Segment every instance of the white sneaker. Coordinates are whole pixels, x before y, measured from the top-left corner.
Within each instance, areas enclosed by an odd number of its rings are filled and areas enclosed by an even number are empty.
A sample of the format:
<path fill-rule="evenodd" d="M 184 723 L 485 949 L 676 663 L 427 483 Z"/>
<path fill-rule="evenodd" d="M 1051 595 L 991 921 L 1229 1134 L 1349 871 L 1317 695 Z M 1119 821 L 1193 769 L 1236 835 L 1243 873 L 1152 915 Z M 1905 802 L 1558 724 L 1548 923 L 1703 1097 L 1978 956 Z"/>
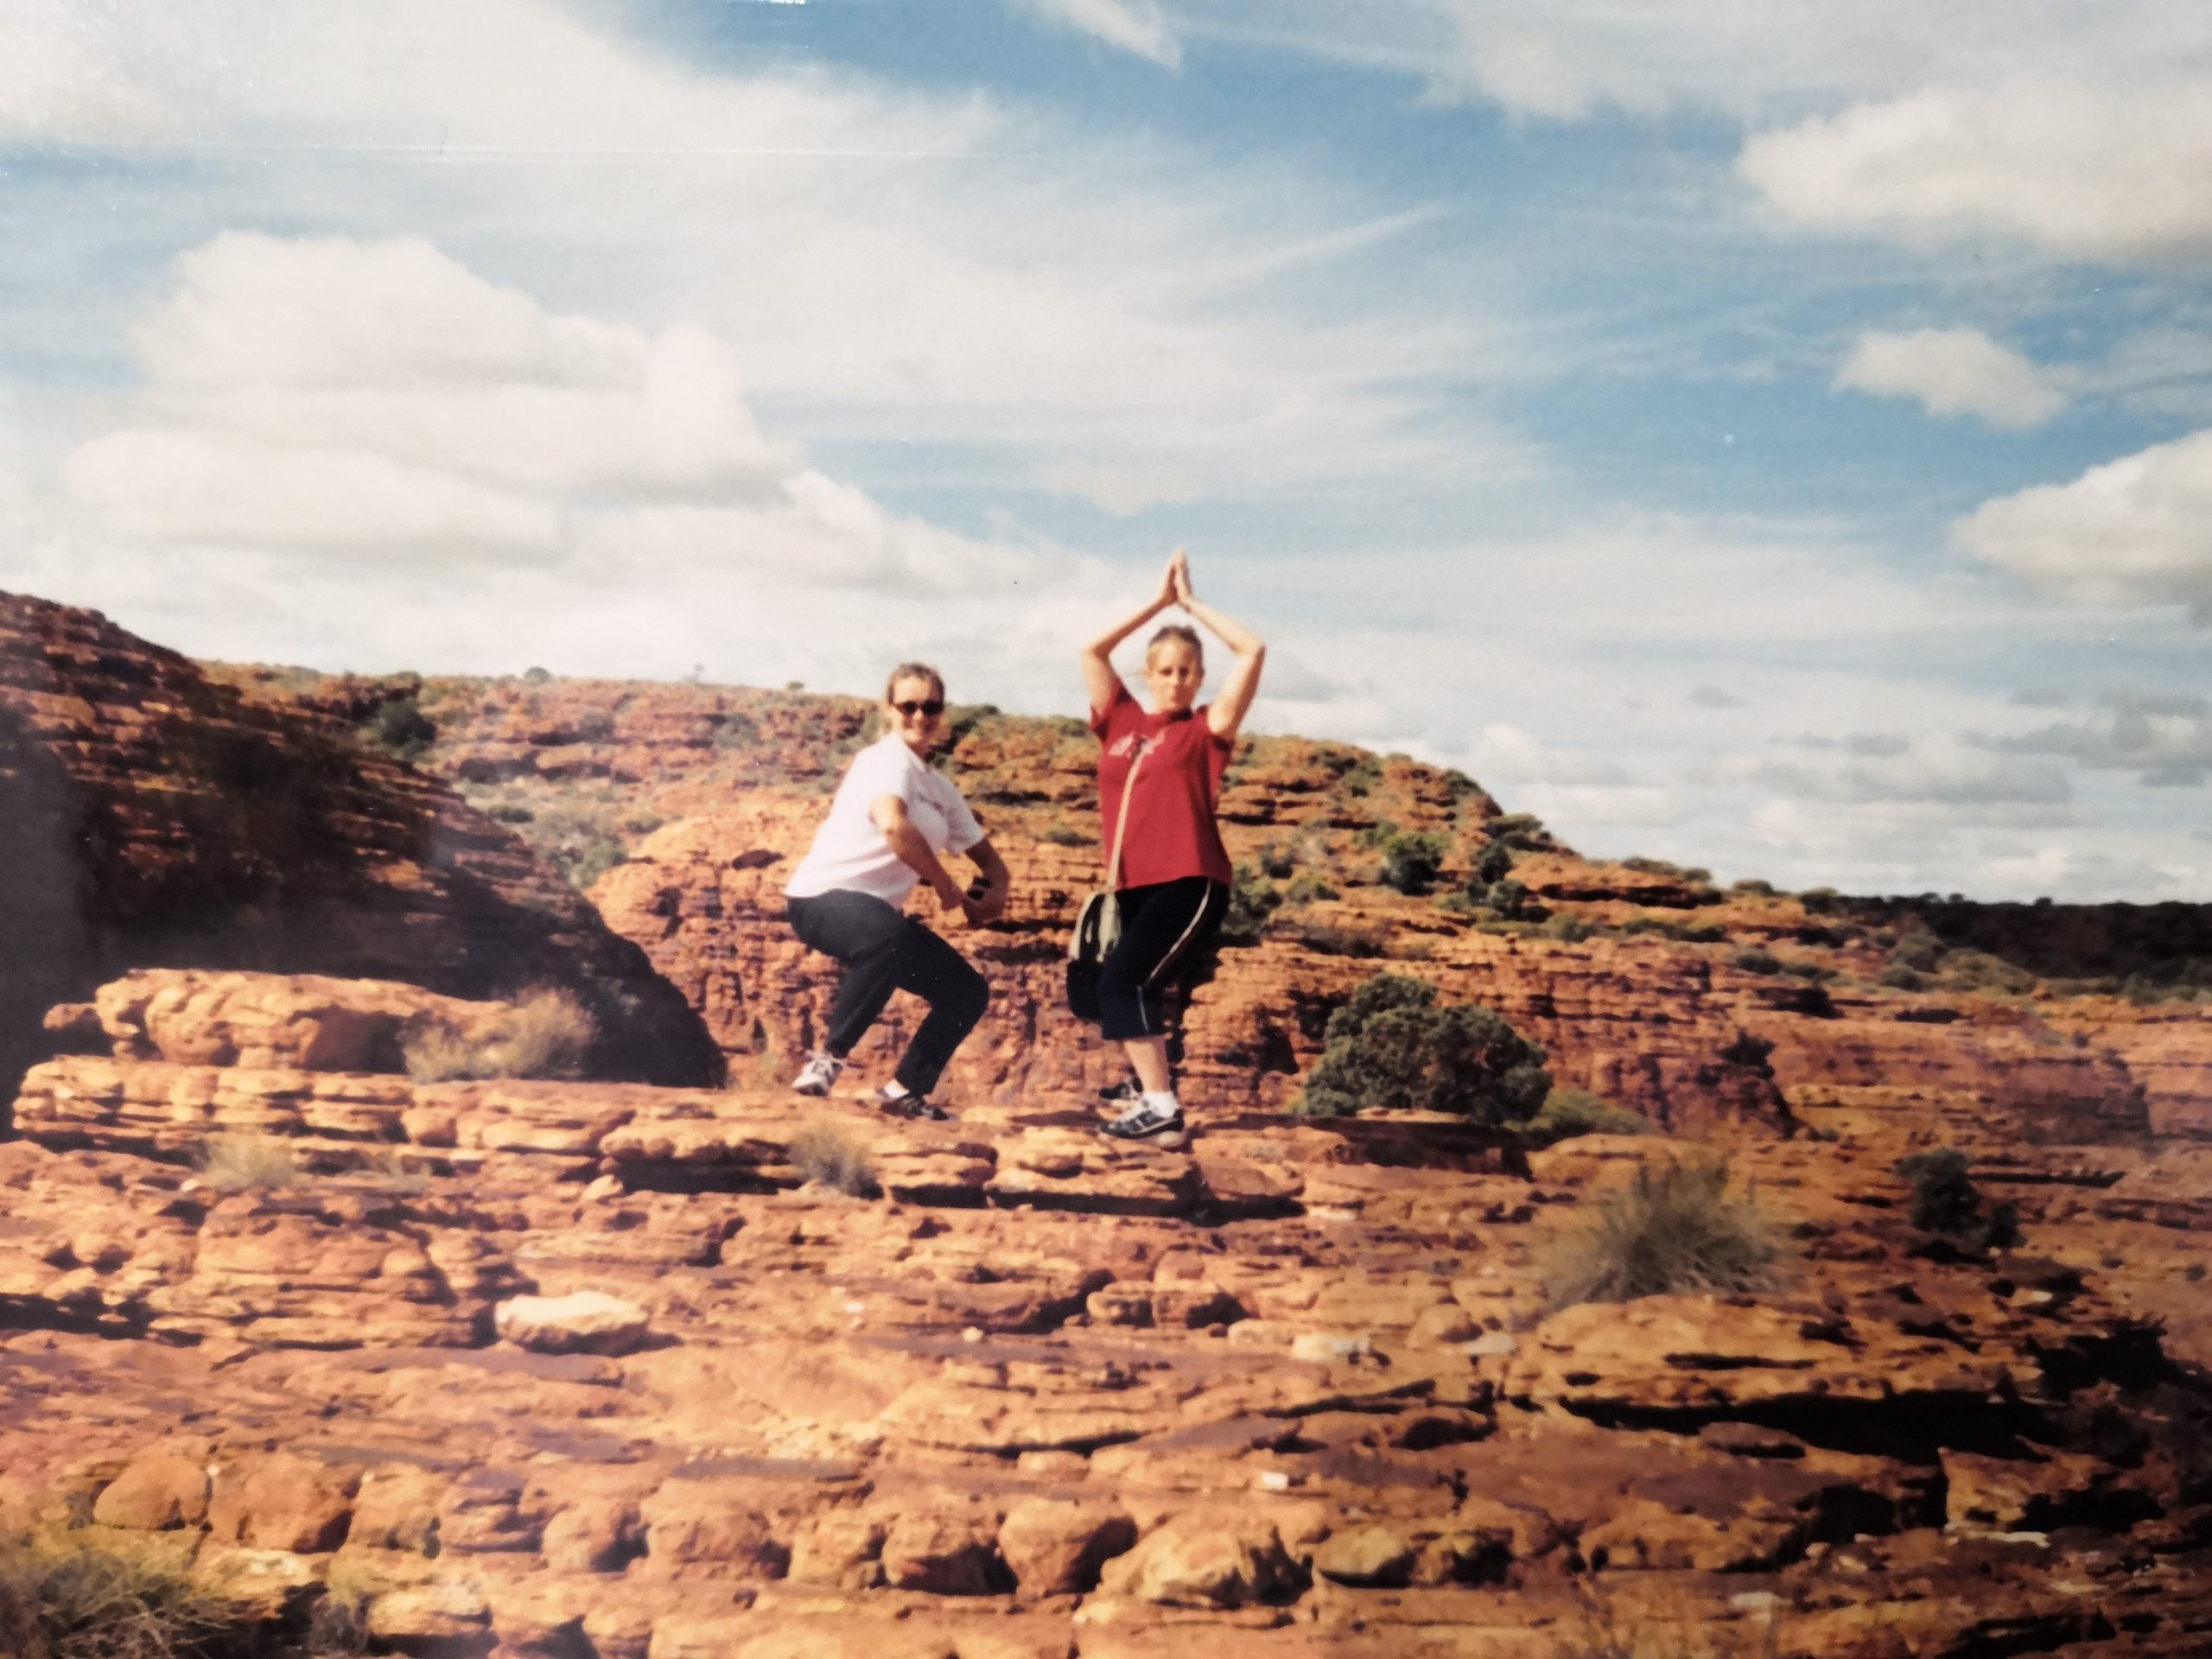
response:
<path fill-rule="evenodd" d="M 793 1092 L 802 1096 L 822 1097 L 829 1096 L 845 1064 L 843 1060 L 823 1051 L 816 1051 L 792 1084 Z"/>
<path fill-rule="evenodd" d="M 1117 1140 L 1169 1150 L 1182 1147 L 1187 1138 L 1186 1125 L 1179 1103 L 1141 1097 L 1135 1105 L 1114 1120 L 1101 1126 L 1100 1133 Z"/>

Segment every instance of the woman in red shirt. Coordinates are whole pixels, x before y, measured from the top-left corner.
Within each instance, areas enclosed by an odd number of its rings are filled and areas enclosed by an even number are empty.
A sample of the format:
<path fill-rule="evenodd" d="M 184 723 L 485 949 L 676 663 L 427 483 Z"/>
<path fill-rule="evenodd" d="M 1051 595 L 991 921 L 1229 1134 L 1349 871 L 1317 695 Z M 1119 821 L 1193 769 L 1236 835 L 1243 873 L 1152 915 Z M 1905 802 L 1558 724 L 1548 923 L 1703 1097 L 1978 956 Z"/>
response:
<path fill-rule="evenodd" d="M 1122 1043 L 1136 1075 L 1106 1093 L 1128 1108 L 1103 1129 L 1114 1138 L 1171 1148 L 1185 1144 L 1186 1129 L 1167 1060 L 1164 1004 L 1166 988 L 1203 953 L 1224 914 L 1233 873 L 1215 820 L 1222 776 L 1258 683 L 1266 649 L 1258 639 L 1194 596 L 1186 555 L 1179 550 L 1168 565 L 1159 593 L 1147 606 L 1085 646 L 1081 658 L 1094 730 L 1103 741 L 1100 772 L 1102 818 L 1109 858 L 1127 792 L 1129 797 L 1116 884 L 1122 929 L 1119 941 L 1101 964 L 1098 999 L 1102 1034 Z M 1179 606 L 1227 645 L 1236 658 L 1221 696 L 1211 705 L 1194 706 L 1204 678 L 1203 650 L 1198 632 L 1186 626 L 1163 626 L 1147 642 L 1144 675 L 1153 709 L 1141 710 L 1110 662 L 1111 651 L 1171 604 Z"/>

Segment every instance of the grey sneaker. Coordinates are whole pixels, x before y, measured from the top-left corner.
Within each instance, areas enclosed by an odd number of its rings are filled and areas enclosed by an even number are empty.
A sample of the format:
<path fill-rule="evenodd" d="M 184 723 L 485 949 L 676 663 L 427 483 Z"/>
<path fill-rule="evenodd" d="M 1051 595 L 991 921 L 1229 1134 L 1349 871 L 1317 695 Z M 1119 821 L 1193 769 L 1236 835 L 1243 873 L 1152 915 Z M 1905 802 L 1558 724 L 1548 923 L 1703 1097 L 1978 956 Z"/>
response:
<path fill-rule="evenodd" d="M 1102 1103 L 1125 1107 L 1141 1099 L 1143 1090 L 1141 1082 L 1133 1075 L 1098 1090 L 1098 1098 Z"/>
<path fill-rule="evenodd" d="M 1166 1151 L 1182 1147 L 1187 1138 L 1186 1124 L 1179 1107 L 1164 1108 L 1141 1098 L 1135 1105 L 1115 1120 L 1101 1126 L 1100 1133 L 1124 1142 L 1147 1145 Z"/>
<path fill-rule="evenodd" d="M 829 1096 L 845 1064 L 843 1060 L 823 1051 L 816 1051 L 792 1084 L 793 1091 L 800 1096 L 823 1097 Z"/>

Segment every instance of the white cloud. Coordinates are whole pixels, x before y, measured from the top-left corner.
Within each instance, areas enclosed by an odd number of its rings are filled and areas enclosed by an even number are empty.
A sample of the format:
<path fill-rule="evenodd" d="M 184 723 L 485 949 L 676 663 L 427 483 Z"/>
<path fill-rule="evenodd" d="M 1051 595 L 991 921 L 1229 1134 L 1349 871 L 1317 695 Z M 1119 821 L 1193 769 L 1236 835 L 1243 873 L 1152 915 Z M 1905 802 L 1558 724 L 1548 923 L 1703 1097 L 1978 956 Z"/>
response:
<path fill-rule="evenodd" d="M 2201 620 L 2212 620 L 2212 430 L 2207 430 L 2092 468 L 2069 484 L 2037 486 L 1986 503 L 1954 528 L 1958 540 L 1974 556 L 2055 593 L 2113 605 L 2177 603 L 2192 607 Z"/>
<path fill-rule="evenodd" d="M 259 11 L 219 0 L 177 0 L 114 28 L 55 24 L 74 56 L 54 73 L 77 90 L 22 115 L 19 137 L 56 143 L 130 144 L 164 159 L 257 158 L 252 212 L 287 222 L 423 230 L 484 271 L 594 315 L 682 316 L 709 327 L 745 366 L 753 395 L 814 439 L 969 444 L 967 469 L 1022 488 L 1057 464 L 1052 487 L 1121 512 L 1196 488 L 1211 499 L 1245 499 L 1455 463 L 1485 479 L 1526 472 L 1529 447 L 1500 435 L 1458 397 L 1524 337 L 1409 288 L 1344 307 L 1322 297 L 1338 268 L 1433 217 L 1418 207 L 1370 223 L 1369 203 L 1257 156 L 1225 166 L 1140 132 L 1090 130 L 980 94 L 914 92 L 830 70 L 732 71 L 648 50 L 545 0 L 474 0 L 463 15 L 432 0 Z M 80 108 L 110 82 L 183 113 L 159 129 L 121 133 Z M 466 362 L 538 347 L 486 315 L 483 334 L 419 333 L 420 349 Z M 1125 0 L 1096 14 L 1128 19 L 1134 45 L 1173 43 L 1166 12 Z M 318 349 L 347 352 L 340 320 L 315 317 Z M 276 313 L 268 351 L 290 351 L 289 317 Z M 349 171 L 334 196 L 332 168 L 372 168 L 378 188 Z M 168 334 L 188 359 L 187 318 Z"/>
<path fill-rule="evenodd" d="M 1106 43 L 1171 69 L 1180 66 L 1181 45 L 1173 22 L 1158 0 L 1014 0 L 1019 10 L 1091 35 Z"/>
<path fill-rule="evenodd" d="M 1936 734 L 1903 747 L 1839 744 L 1832 748 L 1808 748 L 1801 744 L 1791 756 L 1742 756 L 1716 767 L 1716 776 L 1788 800 L 1840 805 L 1893 805 L 1996 809 L 2008 822 L 2015 808 L 2063 808 L 2073 798 L 2065 774 L 2050 765 L 2025 765 L 1947 736 Z"/>
<path fill-rule="evenodd" d="M 1466 768 L 1476 777 L 1507 784 L 1548 784 L 1605 788 L 1628 785 L 1634 781 L 1618 763 L 1603 756 L 1548 747 L 1528 733 L 1505 723 L 1486 725 L 1466 751 Z"/>
<path fill-rule="evenodd" d="M 1815 229 L 1888 234 L 1929 245 L 2007 236 L 2063 256 L 2110 260 L 2171 259 L 2212 248 L 2212 78 L 2177 79 L 2165 73 L 2143 84 L 2095 86 L 2054 79 L 1988 87 L 1930 87 L 1751 137 L 1739 157 L 1739 170 L 1785 217 Z"/>
<path fill-rule="evenodd" d="M 1942 416 L 1973 414 L 1996 426 L 2018 429 L 2042 423 L 2066 406 L 2068 397 L 2047 373 L 2024 357 L 1974 328 L 1923 329 L 1902 333 L 1862 332 L 1835 377 L 1835 385 L 1883 396 L 1915 397 L 1929 414 Z"/>
<path fill-rule="evenodd" d="M 731 353 L 705 330 L 678 325 L 658 334 L 546 311 L 526 295 L 490 284 L 419 239 L 375 244 L 227 233 L 183 258 L 178 289 L 134 334 L 149 380 L 126 424 L 79 448 L 63 468 L 71 495 L 111 531 L 155 543 L 448 562 L 486 558 L 569 565 L 584 574 L 694 563 L 753 571 L 799 585 L 947 590 L 1016 582 L 1046 568 L 1038 554 L 980 543 L 887 511 L 863 493 L 805 466 L 795 447 L 770 441 L 747 408 Z"/>
<path fill-rule="evenodd" d="M 1120 517 L 1133 516 L 1154 506 L 1184 505 L 1197 499 L 1201 493 L 1198 482 L 1187 470 L 1173 467 L 1109 466 L 1065 460 L 1046 466 L 1039 480 L 1050 491 L 1085 499 L 1104 511 Z"/>

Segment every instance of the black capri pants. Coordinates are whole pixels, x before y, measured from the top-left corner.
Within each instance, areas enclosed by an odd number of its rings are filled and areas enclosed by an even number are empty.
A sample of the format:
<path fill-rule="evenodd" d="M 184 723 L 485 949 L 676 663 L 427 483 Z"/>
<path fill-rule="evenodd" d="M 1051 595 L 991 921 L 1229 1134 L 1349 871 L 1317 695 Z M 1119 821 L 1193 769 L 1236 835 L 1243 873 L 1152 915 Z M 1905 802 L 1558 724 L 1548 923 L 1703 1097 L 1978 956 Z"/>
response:
<path fill-rule="evenodd" d="M 1164 1034 L 1166 993 L 1200 962 L 1219 928 L 1229 902 L 1225 885 L 1200 875 L 1122 890 L 1117 894 L 1121 928 L 1119 940 L 1101 963 L 1097 990 L 1100 1031 L 1109 1039 L 1124 1040 Z"/>
<path fill-rule="evenodd" d="M 904 989 L 924 999 L 931 1007 L 893 1076 L 912 1094 L 925 1097 L 934 1089 L 947 1062 L 984 1013 L 990 995 L 985 977 L 930 928 L 875 896 L 847 890 L 834 890 L 822 894 L 787 899 L 787 916 L 802 942 L 845 964 L 823 1047 L 840 1059 L 847 1056 L 881 1013 L 894 990 Z"/>

